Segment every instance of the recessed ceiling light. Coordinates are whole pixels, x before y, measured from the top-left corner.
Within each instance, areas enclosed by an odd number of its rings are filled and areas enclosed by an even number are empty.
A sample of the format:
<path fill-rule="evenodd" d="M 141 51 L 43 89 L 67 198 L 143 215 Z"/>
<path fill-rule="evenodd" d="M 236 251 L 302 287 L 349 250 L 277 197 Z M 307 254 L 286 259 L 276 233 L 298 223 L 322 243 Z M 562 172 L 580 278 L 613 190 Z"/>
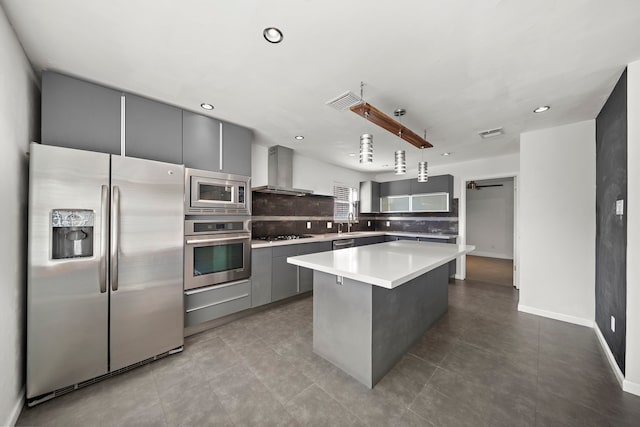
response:
<path fill-rule="evenodd" d="M 541 106 L 533 110 L 534 113 L 540 113 L 548 111 L 550 108 L 550 106 Z"/>
<path fill-rule="evenodd" d="M 355 157 L 356 155 L 356 153 L 349 153 L 349 155 L 348 153 L 349 157 Z"/>
<path fill-rule="evenodd" d="M 268 42 L 273 43 L 280 43 L 283 39 L 283 35 L 281 31 L 277 28 L 273 27 L 269 27 L 264 29 L 263 34 L 264 37 Z"/>
<path fill-rule="evenodd" d="M 453 153 L 449 152 L 445 152 L 440 155 L 442 156 L 449 156 Z"/>
<path fill-rule="evenodd" d="M 214 106 L 210 104 L 206 103 L 202 103 L 200 107 L 206 110 L 213 110 L 214 108 Z"/>
<path fill-rule="evenodd" d="M 298 140 L 303 140 L 304 138 L 304 136 L 300 135 L 295 136 L 295 139 Z"/>

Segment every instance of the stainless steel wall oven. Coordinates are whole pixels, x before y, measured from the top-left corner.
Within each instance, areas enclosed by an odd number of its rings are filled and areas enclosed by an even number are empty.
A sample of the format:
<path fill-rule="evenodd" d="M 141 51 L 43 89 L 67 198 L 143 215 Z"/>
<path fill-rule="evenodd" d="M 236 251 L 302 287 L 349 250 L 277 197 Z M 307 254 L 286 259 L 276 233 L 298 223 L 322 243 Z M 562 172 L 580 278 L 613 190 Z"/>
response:
<path fill-rule="evenodd" d="M 249 278 L 251 274 L 251 222 L 250 217 L 245 217 L 187 220 L 185 222 L 185 250 L 184 289 L 186 290 Z"/>

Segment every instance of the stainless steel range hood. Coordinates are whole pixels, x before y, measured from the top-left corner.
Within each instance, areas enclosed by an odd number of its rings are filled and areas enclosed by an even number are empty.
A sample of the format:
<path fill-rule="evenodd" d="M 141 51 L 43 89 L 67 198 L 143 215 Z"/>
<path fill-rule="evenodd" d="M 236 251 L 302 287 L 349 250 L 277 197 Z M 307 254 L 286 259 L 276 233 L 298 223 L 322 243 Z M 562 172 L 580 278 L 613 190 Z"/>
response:
<path fill-rule="evenodd" d="M 293 156 L 293 150 L 289 148 L 280 145 L 269 147 L 268 158 L 268 184 L 265 186 L 254 187 L 252 190 L 257 192 L 283 194 L 288 195 L 303 196 L 314 193 L 310 190 L 298 189 L 292 188 Z"/>

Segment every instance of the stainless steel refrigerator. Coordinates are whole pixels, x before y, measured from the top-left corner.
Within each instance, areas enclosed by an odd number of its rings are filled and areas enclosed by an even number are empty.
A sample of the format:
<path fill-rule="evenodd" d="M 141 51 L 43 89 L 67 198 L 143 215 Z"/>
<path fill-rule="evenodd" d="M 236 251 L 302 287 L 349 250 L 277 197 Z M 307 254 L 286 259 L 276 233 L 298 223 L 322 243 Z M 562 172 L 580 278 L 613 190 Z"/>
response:
<path fill-rule="evenodd" d="M 183 208 L 184 166 L 32 143 L 30 147 L 29 225 L 27 314 L 27 398 L 32 405 L 74 386 L 179 348 L 183 345 Z"/>

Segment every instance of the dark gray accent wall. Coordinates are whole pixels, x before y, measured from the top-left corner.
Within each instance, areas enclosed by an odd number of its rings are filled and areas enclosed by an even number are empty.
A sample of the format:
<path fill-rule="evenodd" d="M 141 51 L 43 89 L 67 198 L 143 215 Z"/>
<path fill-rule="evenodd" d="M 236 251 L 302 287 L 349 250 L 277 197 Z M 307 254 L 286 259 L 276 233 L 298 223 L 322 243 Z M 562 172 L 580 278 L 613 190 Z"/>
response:
<path fill-rule="evenodd" d="M 626 214 L 621 216 L 615 215 L 615 200 L 625 200 L 625 209 L 627 196 L 627 75 L 625 70 L 596 119 L 596 293 L 596 321 L 621 371 L 625 373 L 626 321 L 626 258 L 627 224 Z M 611 331 L 611 315 L 616 319 L 616 333 Z"/>

